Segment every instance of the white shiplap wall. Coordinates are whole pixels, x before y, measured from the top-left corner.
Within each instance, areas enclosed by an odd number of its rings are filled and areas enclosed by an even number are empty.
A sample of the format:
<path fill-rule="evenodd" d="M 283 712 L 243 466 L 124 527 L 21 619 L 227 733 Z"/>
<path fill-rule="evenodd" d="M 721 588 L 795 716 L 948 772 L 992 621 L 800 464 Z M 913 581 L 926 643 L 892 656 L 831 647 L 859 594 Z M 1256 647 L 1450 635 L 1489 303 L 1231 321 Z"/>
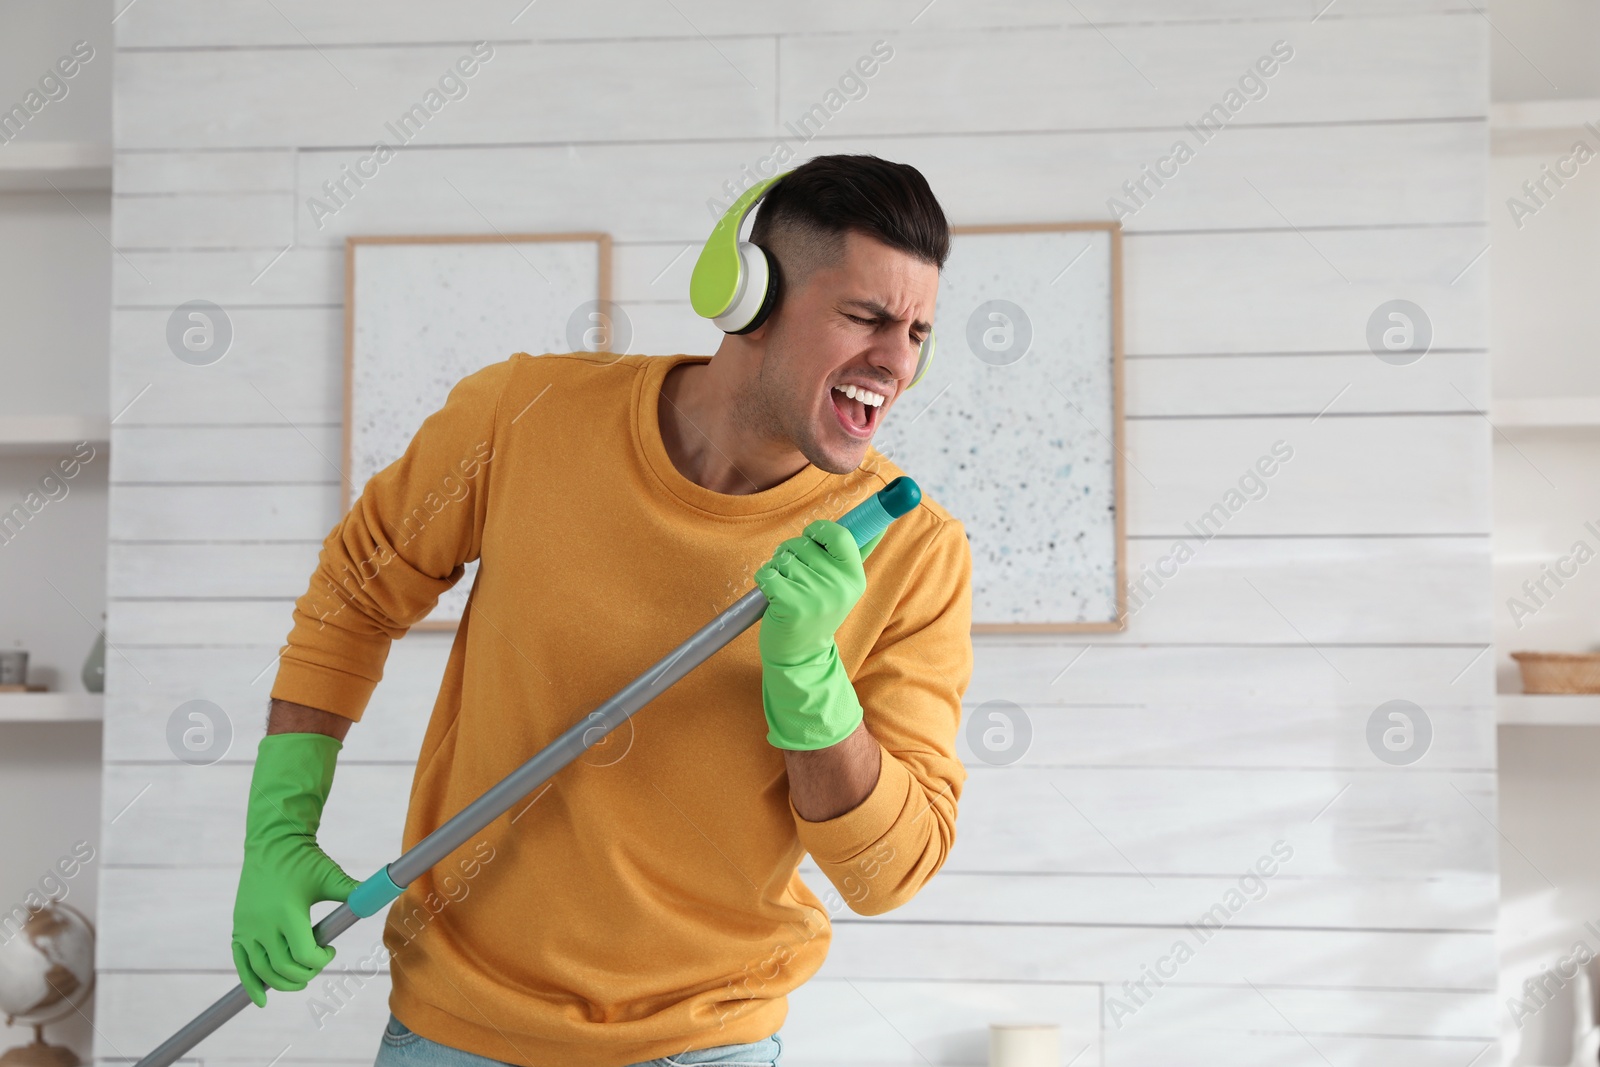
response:
<path fill-rule="evenodd" d="M 1064 1026 L 1064 1063 L 1465 1065 L 1494 1040 L 1495 799 L 1489 603 L 1486 294 L 1486 21 L 1470 7 L 1440 0 L 1323 4 L 1276 0 L 1060 5 L 1039 1 L 788 5 L 708 0 L 385 2 L 142 0 L 118 20 L 112 408 L 139 397 L 114 427 L 109 636 L 126 657 L 109 657 L 97 1057 L 110 1062 L 139 1056 L 232 983 L 226 946 L 247 779 L 277 650 L 338 505 L 343 237 L 354 233 L 606 229 L 616 238 L 616 294 L 636 325 L 636 352 L 711 351 L 717 336 L 682 299 L 711 197 L 881 37 L 896 54 L 802 153 L 872 152 L 922 168 L 955 224 L 1105 218 L 1105 201 L 1281 38 L 1296 50 L 1269 88 L 1125 226 L 1130 567 L 1154 559 L 1279 439 L 1295 458 L 1118 636 L 981 638 L 968 711 L 993 698 L 1022 704 L 1034 725 L 1031 751 L 1009 769 L 971 760 L 955 853 L 919 899 L 881 918 L 839 917 L 826 969 L 790 1001 L 786 1063 L 983 1063 L 988 1020 L 1051 1019 Z M 350 734 L 324 843 L 362 874 L 394 854 L 416 751 L 448 648 L 447 636 L 415 633 L 396 646 L 366 721 Z M 368 1063 L 386 1007 L 370 988 L 321 1030 L 293 995 L 233 1023 L 199 1052 L 216 1063 Z M 408 148 L 319 230 L 304 203 L 479 38 L 495 42 L 495 57 Z M 1113 1019 L 1107 1006 L 1279 838 L 1295 853 L 1268 888 L 1131 1018 Z M 165 747 L 167 716 L 192 697 L 224 706 L 238 734 L 228 758 L 207 769 L 178 764 Z M 1367 315 L 1397 296 L 1423 305 L 1434 323 L 1434 352 L 1408 368 L 1380 363 L 1364 346 Z M 226 307 L 236 330 L 228 358 L 201 369 L 174 359 L 163 338 L 171 309 L 197 297 Z M 1391 769 L 1367 750 L 1365 724 L 1375 706 L 1398 697 L 1427 708 L 1436 737 L 1421 762 Z M 340 958 L 354 962 L 379 935 L 368 922 Z"/>

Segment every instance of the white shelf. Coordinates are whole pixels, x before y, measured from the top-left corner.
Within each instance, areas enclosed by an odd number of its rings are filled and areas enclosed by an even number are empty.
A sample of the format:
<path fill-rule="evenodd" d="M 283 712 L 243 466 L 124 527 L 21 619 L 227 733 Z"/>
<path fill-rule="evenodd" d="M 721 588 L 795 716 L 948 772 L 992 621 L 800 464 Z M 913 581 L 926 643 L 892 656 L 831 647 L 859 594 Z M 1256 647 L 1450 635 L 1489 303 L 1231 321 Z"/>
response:
<path fill-rule="evenodd" d="M 1498 427 L 1524 427 L 1569 428 L 1600 427 L 1600 396 L 1573 396 L 1496 400 L 1491 402 L 1491 422 Z"/>
<path fill-rule="evenodd" d="M 18 455 L 45 452 L 86 440 L 98 444 L 106 444 L 109 439 L 109 418 L 73 415 L 30 415 L 26 416 L 0 416 L 0 455 Z"/>
<path fill-rule="evenodd" d="M 112 182 L 112 151 L 109 145 L 86 142 L 32 141 L 18 140 L 0 146 L 0 191 L 51 191 L 52 184 L 58 189 L 110 189 Z"/>
<path fill-rule="evenodd" d="M 1497 696 L 1497 722 L 1502 725 L 1600 725 L 1600 695 L 1573 695 L 1502 693 Z"/>
<path fill-rule="evenodd" d="M 1586 134 L 1585 123 L 1600 125 L 1600 99 L 1565 98 L 1490 105 L 1491 152 L 1495 155 L 1512 155 L 1551 152 L 1564 152 L 1570 148 L 1574 140 Z"/>
<path fill-rule="evenodd" d="M 103 717 L 103 696 L 99 694 L 46 692 L 36 693 L 8 693 L 0 693 L 0 723 L 13 722 L 82 722 L 101 721 Z"/>

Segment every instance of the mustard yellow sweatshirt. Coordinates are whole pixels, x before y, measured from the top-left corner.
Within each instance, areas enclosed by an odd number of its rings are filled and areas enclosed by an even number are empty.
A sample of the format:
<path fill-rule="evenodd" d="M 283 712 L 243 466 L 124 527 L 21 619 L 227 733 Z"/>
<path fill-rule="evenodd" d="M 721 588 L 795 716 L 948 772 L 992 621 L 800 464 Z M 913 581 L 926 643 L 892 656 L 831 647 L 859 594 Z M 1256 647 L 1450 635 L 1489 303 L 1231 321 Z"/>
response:
<path fill-rule="evenodd" d="M 955 752 L 962 698 L 971 677 L 969 545 L 962 524 L 928 497 L 893 525 L 865 564 L 868 590 L 835 637 L 872 734 L 886 751 L 875 788 L 859 806 L 831 820 L 808 822 L 790 804 L 783 753 L 766 742 L 756 624 L 412 886 L 390 908 L 383 937 L 391 958 L 393 1012 L 418 1035 L 521 1067 L 617 1067 L 693 1049 L 765 1039 L 785 1022 L 788 993 L 818 971 L 830 944 L 830 914 L 881 914 L 909 901 L 947 859 L 966 773 Z M 403 846 L 414 844 L 752 588 L 753 571 L 815 517 L 835 518 L 903 472 L 874 450 L 847 476 L 809 466 L 781 484 L 753 495 L 721 495 L 689 481 L 670 461 L 658 428 L 659 391 L 668 368 L 701 355 L 518 354 L 462 378 L 396 461 L 375 475 L 325 541 L 309 589 L 298 601 L 271 695 L 360 721 L 393 642 L 424 617 L 474 558 L 480 567 L 448 661 L 414 775 Z M 808 851 L 834 887 L 819 898 L 796 871 Z"/>

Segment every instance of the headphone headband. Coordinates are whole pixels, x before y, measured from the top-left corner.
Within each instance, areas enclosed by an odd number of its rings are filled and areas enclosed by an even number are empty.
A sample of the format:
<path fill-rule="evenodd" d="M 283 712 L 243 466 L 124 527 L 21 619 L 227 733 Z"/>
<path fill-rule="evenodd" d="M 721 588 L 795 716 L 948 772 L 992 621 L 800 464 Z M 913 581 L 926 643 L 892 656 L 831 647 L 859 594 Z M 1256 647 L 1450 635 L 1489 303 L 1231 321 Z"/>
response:
<path fill-rule="evenodd" d="M 725 333 L 740 334 L 756 329 L 767 317 L 776 303 L 778 284 L 776 262 L 763 247 L 739 239 L 746 217 L 773 185 L 794 171 L 790 169 L 756 183 L 739 196 L 717 222 L 697 258 L 690 280 L 690 304 L 698 316 L 713 320 Z M 918 363 L 907 389 L 917 384 L 925 373 L 937 346 L 932 328 L 920 346 Z"/>

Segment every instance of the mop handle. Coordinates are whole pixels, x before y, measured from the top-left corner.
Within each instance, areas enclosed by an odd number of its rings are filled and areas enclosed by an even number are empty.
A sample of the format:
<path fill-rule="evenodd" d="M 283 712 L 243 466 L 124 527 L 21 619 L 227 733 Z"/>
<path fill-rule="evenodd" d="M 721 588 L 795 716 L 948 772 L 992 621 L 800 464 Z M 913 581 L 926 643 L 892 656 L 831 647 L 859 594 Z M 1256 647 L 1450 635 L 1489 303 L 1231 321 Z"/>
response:
<path fill-rule="evenodd" d="M 359 885 L 346 900 L 315 925 L 313 932 L 318 944 L 324 947 L 363 918 L 373 915 L 397 898 L 410 882 L 436 865 L 677 681 L 745 631 L 762 615 L 769 604 L 759 588 L 754 588 L 694 634 L 690 638 L 407 851 Z M 859 548 L 920 502 L 921 491 L 912 479 L 900 476 L 837 520 L 851 532 Z M 252 1002 L 240 983 L 139 1062 L 134 1067 L 168 1067 Z"/>

